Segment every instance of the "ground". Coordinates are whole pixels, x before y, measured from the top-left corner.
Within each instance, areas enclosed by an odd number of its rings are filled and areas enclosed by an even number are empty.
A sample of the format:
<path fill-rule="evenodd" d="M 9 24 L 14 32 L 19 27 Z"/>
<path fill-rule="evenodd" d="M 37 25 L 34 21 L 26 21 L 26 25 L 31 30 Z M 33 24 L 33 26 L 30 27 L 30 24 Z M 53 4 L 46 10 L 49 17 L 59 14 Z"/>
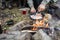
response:
<path fill-rule="evenodd" d="M 13 19 L 19 21 L 26 20 L 29 18 L 27 16 L 22 14 L 20 10 L 18 8 L 14 8 L 10 10 L 9 9 L 1 10 L 2 12 L 6 13 L 10 13 L 11 15 L 17 17 Z"/>
<path fill-rule="evenodd" d="M 21 21 L 26 20 L 30 20 L 28 16 L 28 12 L 27 15 L 22 14 L 21 12 L 18 8 L 14 8 L 12 9 L 8 9 L 2 10 L 0 11 L 0 15 L 2 15 L 0 18 L 0 23 L 1 21 L 3 26 L 4 25 L 6 21 L 11 20 L 9 19 L 13 19 L 15 24 Z M 2 18 L 2 16 L 3 16 L 3 17 Z"/>

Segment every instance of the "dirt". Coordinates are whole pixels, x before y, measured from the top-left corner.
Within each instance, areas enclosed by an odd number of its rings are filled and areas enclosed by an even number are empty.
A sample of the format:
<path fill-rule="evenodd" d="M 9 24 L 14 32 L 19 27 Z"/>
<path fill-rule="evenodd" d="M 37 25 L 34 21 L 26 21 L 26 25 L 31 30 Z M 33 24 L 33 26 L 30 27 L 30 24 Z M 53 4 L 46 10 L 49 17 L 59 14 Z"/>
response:
<path fill-rule="evenodd" d="M 26 15 L 22 14 L 20 10 L 17 8 L 12 8 L 14 9 L 9 9 L 1 10 L 0 14 L 1 13 L 2 15 L 2 12 L 5 16 L 6 13 L 7 17 L 2 18 L 2 20 L 8 21 L 6 20 L 12 19 L 16 22 L 19 22 L 25 20 L 29 20 L 29 19 L 28 15 Z"/>

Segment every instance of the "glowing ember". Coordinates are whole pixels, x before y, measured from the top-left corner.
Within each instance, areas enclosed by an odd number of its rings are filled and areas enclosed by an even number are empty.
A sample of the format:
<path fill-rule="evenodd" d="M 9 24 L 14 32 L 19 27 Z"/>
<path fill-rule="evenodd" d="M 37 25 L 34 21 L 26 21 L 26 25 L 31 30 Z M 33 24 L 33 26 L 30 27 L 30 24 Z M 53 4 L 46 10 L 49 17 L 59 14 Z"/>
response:
<path fill-rule="evenodd" d="M 41 20 L 39 24 L 41 24 L 39 26 L 43 27 L 44 25 L 44 20 Z"/>
<path fill-rule="evenodd" d="M 38 29 L 36 28 L 38 27 L 33 27 L 32 29 L 33 31 Z"/>

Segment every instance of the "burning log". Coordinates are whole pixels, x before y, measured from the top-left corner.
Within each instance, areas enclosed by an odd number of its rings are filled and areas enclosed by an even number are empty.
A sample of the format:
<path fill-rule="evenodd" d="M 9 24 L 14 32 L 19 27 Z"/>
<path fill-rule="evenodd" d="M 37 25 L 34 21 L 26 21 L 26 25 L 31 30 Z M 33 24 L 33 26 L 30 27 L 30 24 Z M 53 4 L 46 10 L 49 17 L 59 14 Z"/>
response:
<path fill-rule="evenodd" d="M 42 27 L 47 28 L 49 27 L 48 22 L 46 24 L 44 20 L 40 20 L 39 22 L 37 19 L 35 24 L 33 24 L 33 26 L 32 30 L 37 30 L 38 27 Z"/>

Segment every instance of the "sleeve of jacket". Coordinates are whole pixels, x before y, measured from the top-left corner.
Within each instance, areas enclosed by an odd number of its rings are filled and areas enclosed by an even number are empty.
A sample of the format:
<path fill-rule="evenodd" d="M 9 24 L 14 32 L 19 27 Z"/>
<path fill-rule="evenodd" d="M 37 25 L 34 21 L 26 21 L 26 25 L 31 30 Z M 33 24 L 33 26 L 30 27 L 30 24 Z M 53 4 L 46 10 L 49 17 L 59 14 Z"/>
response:
<path fill-rule="evenodd" d="M 44 0 L 40 3 L 45 5 L 50 2 L 52 0 Z"/>
<path fill-rule="evenodd" d="M 29 6 L 29 7 L 33 7 L 34 5 L 33 4 L 33 0 L 27 0 L 27 2 Z"/>

